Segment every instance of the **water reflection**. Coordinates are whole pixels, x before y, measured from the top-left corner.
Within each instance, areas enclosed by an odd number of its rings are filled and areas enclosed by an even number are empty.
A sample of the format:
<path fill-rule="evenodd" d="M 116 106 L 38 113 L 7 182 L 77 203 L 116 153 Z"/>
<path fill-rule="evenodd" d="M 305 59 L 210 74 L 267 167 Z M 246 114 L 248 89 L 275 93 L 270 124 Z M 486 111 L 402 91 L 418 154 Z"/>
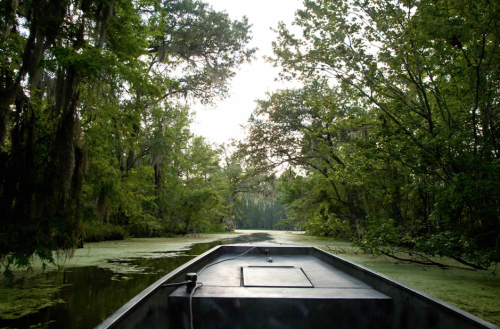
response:
<path fill-rule="evenodd" d="M 129 263 L 131 267 L 148 268 L 143 272 L 120 274 L 94 266 L 87 267 L 73 268 L 63 271 L 47 272 L 33 279 L 45 281 L 40 285 L 64 286 L 62 290 L 55 294 L 54 299 L 65 301 L 44 309 L 37 313 L 13 320 L 0 319 L 0 328 L 48 328 L 52 329 L 67 328 L 93 328 L 132 298 L 164 275 L 170 272 L 193 258 L 218 245 L 255 242 L 269 240 L 270 236 L 265 233 L 255 233 L 251 235 L 245 235 L 234 238 L 206 243 L 193 244 L 189 250 L 175 251 L 176 255 L 170 255 L 160 258 L 139 258 L 115 261 Z"/>

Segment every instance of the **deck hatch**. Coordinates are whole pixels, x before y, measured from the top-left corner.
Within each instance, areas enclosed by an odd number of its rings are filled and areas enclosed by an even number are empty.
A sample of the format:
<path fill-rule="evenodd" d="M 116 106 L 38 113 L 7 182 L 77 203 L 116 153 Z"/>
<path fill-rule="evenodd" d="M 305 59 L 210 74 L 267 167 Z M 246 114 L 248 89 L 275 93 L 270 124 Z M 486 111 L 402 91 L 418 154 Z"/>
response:
<path fill-rule="evenodd" d="M 248 287 L 282 287 L 305 288 L 312 288 L 314 287 L 302 269 L 302 268 L 290 266 L 249 266 L 242 268 L 243 280 L 243 286 Z"/>

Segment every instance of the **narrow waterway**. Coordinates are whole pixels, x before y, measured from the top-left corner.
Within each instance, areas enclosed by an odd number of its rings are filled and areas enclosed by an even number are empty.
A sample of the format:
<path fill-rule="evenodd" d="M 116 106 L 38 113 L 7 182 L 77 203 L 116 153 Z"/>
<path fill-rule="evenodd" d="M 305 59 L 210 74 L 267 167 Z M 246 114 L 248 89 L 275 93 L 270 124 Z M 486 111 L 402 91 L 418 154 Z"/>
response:
<path fill-rule="evenodd" d="M 165 257 L 157 258 L 137 258 L 121 260 L 110 260 L 110 262 L 124 262 L 129 265 L 143 269 L 139 272 L 118 274 L 108 269 L 103 269 L 96 266 L 77 267 L 62 271 L 53 271 L 44 273 L 29 280 L 37 280 L 38 285 L 62 286 L 64 287 L 52 296 L 59 301 L 56 305 L 47 307 L 36 313 L 27 315 L 18 319 L 10 320 L 0 319 L 0 328 L 43 328 L 58 329 L 77 328 L 86 329 L 93 328 L 132 298 L 140 292 L 163 276 L 191 259 L 216 246 L 223 244 L 230 244 L 256 242 L 269 240 L 270 236 L 266 233 L 254 233 L 250 235 L 243 235 L 235 238 L 216 241 L 208 243 L 193 244 L 188 251 L 165 252 Z M 18 281 L 18 285 L 24 283 Z"/>

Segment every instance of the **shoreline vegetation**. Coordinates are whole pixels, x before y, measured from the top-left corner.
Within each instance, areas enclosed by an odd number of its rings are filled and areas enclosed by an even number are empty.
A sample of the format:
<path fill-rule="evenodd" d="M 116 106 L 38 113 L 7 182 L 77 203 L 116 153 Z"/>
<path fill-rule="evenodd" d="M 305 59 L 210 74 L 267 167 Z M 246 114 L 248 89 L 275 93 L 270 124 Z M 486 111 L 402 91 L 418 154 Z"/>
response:
<path fill-rule="evenodd" d="M 497 300 L 500 295 L 500 278 L 497 274 L 496 268 L 492 267 L 487 271 L 475 271 L 468 269 L 452 268 L 444 269 L 434 266 L 425 266 L 401 262 L 381 255 L 377 256 L 365 254 L 357 248 L 351 246 L 349 242 L 306 235 L 302 232 L 295 231 L 245 230 L 237 230 L 231 233 L 196 234 L 182 237 L 162 238 L 132 238 L 124 240 L 86 243 L 84 249 L 77 249 L 72 258 L 56 257 L 56 264 L 48 266 L 44 272 L 40 262 L 34 261 L 31 271 L 14 270 L 15 280 L 14 286 L 8 287 L 0 280 L 0 318 L 7 319 L 18 318 L 63 301 L 54 297 L 63 286 L 53 286 L 46 283 L 42 284 L 35 278 L 46 272 L 85 266 L 96 266 L 107 269 L 121 275 L 143 271 L 143 268 L 131 266 L 124 260 L 136 258 L 162 258 L 167 254 L 172 257 L 183 251 L 187 250 L 194 244 L 233 238 L 243 234 L 264 233 L 270 234 L 273 243 L 304 245 L 317 247 L 381 273 L 449 303 L 496 325 L 500 325 L 500 307 Z M 459 266 L 455 261 L 447 259 L 439 260 L 452 266 Z M 123 260 L 116 262 L 109 262 L 109 260 Z"/>

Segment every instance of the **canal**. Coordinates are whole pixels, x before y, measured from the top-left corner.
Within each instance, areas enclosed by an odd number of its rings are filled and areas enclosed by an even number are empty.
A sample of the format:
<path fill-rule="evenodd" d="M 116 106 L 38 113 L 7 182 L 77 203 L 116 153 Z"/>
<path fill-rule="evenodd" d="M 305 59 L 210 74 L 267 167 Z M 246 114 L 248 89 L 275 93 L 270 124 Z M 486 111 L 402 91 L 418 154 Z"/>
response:
<path fill-rule="evenodd" d="M 26 315 L 16 319 L 0 319 L 0 328 L 37 328 L 64 329 L 71 328 L 86 329 L 93 328 L 100 323 L 129 300 L 160 278 L 193 258 L 218 245 L 257 242 L 269 240 L 270 236 L 266 233 L 254 233 L 249 235 L 244 235 L 229 239 L 220 240 L 207 243 L 200 243 L 192 245 L 189 250 L 160 252 L 166 256 L 157 258 L 133 258 L 109 260 L 109 262 L 119 262 L 125 265 L 141 269 L 140 271 L 128 273 L 116 273 L 111 270 L 95 266 L 76 267 L 63 270 L 46 272 L 29 279 L 30 283 L 36 282 L 38 286 L 45 286 L 64 287 L 60 289 L 56 289 L 52 297 L 59 302 L 44 308 L 38 312 Z M 27 282 L 15 282 L 18 287 L 29 286 Z"/>

